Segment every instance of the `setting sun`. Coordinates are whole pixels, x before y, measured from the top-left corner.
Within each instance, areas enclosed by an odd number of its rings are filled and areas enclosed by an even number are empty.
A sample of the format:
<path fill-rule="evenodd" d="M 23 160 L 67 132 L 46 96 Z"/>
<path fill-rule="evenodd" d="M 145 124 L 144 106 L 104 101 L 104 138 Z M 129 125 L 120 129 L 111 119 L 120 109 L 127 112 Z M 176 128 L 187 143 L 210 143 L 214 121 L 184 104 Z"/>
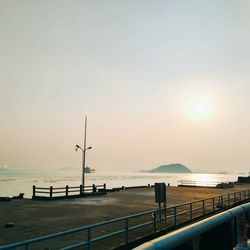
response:
<path fill-rule="evenodd" d="M 186 114 L 191 120 L 198 121 L 206 120 L 213 116 L 213 115 L 215 111 L 214 102 L 212 98 L 208 96 L 199 95 L 197 96 L 193 96 L 191 97 L 186 101 L 184 109 Z"/>

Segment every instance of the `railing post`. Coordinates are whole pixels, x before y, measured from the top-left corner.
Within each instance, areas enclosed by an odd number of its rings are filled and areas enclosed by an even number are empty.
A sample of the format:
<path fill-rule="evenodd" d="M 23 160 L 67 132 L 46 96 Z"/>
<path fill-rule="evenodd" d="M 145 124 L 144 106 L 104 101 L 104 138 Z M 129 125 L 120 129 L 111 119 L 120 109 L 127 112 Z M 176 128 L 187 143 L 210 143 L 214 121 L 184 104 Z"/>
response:
<path fill-rule="evenodd" d="M 167 209 L 168 209 L 166 205 L 166 201 L 165 204 L 165 230 L 167 227 Z"/>
<path fill-rule="evenodd" d="M 240 202 L 242 200 L 241 197 L 241 190 L 239 193 Z"/>
<path fill-rule="evenodd" d="M 50 186 L 50 198 L 52 198 L 53 194 L 53 186 Z"/>
<path fill-rule="evenodd" d="M 202 203 L 203 215 L 205 215 L 205 200 L 202 200 Z"/>
<path fill-rule="evenodd" d="M 177 209 L 178 208 L 174 207 L 174 224 L 176 227 L 177 223 Z"/>
<path fill-rule="evenodd" d="M 67 184 L 66 186 L 66 197 L 68 197 L 68 192 L 69 188 Z"/>
<path fill-rule="evenodd" d="M 125 218 L 125 243 L 127 246 L 128 242 L 128 218 Z"/>
<path fill-rule="evenodd" d="M 88 250 L 91 250 L 91 227 L 89 227 L 88 230 Z"/>
<path fill-rule="evenodd" d="M 94 183 L 92 186 L 92 192 L 95 193 L 96 193 L 96 187 Z"/>
<path fill-rule="evenodd" d="M 156 231 L 156 212 L 154 210 L 153 214 L 154 224 L 153 223 L 154 227 L 154 229 L 153 227 L 155 233 Z"/>
<path fill-rule="evenodd" d="M 106 183 L 104 183 L 103 188 L 104 186 L 104 191 L 106 191 Z"/>
<path fill-rule="evenodd" d="M 236 203 L 236 193 L 234 193 L 234 203 Z"/>
<path fill-rule="evenodd" d="M 230 207 L 230 194 L 228 194 L 228 204 Z"/>
<path fill-rule="evenodd" d="M 213 202 L 213 211 L 215 211 L 215 200 L 214 196 L 212 200 Z"/>
<path fill-rule="evenodd" d="M 83 187 L 84 186 L 80 185 L 80 196 L 83 196 Z"/>
<path fill-rule="evenodd" d="M 37 186 L 33 185 L 33 197 L 36 197 L 36 187 Z"/>
<path fill-rule="evenodd" d="M 192 216 L 193 218 L 192 213 L 192 203 L 190 203 L 190 209 L 189 207 L 190 211 L 190 218 L 192 221 Z"/>
<path fill-rule="evenodd" d="M 221 195 L 221 205 L 223 208 L 224 203 L 223 199 L 223 195 Z"/>

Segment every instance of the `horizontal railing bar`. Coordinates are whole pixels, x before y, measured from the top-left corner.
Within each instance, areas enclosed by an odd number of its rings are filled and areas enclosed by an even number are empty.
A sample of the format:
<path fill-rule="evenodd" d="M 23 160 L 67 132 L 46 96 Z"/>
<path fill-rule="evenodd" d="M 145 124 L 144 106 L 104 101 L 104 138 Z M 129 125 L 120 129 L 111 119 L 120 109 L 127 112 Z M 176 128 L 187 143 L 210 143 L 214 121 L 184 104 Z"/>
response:
<path fill-rule="evenodd" d="M 64 194 L 67 192 L 65 191 L 54 191 L 51 193 L 56 194 L 63 193 Z M 50 194 L 50 192 L 43 191 L 39 191 L 35 193 L 44 194 Z M 69 189 L 68 193 L 79 193 L 79 189 L 78 191 L 76 190 L 72 190 L 70 191 Z M 85 193 L 92 193 L 93 190 L 85 190 Z"/>
<path fill-rule="evenodd" d="M 201 181 L 178 181 L 178 183 L 193 184 L 217 184 L 222 182 L 209 182 L 203 181 L 205 182 Z"/>
<path fill-rule="evenodd" d="M 112 237 L 113 236 L 126 232 L 126 230 L 124 229 L 114 232 L 112 232 L 112 233 L 97 237 L 91 240 L 92 243 L 93 241 L 93 243 L 97 241 Z"/>
<path fill-rule="evenodd" d="M 190 213 L 190 210 L 186 210 L 181 212 L 180 212 L 176 214 L 176 216 L 185 214 Z"/>
<path fill-rule="evenodd" d="M 64 193 L 65 195 L 65 191 L 53 191 L 53 195 L 54 194 Z"/>
<path fill-rule="evenodd" d="M 36 191 L 36 193 L 39 193 L 50 194 L 50 192 L 44 191 Z"/>
<path fill-rule="evenodd" d="M 214 206 L 213 205 L 213 203 L 209 204 L 204 207 L 207 208 Z M 218 203 L 214 203 L 216 205 Z"/>
<path fill-rule="evenodd" d="M 178 214 L 174 215 L 175 214 L 167 216 L 167 220 L 170 219 L 171 219 L 178 216 L 176 215 Z"/>
<path fill-rule="evenodd" d="M 208 204 L 205 205 L 204 208 L 207 208 L 213 206 L 215 203 L 215 205 L 220 204 L 222 203 L 219 201 L 216 202 Z M 178 213 L 176 213 L 176 216 L 181 215 L 187 213 L 191 212 L 190 211 L 190 209 L 188 210 L 182 211 Z M 203 207 L 204 206 L 199 206 L 201 207 L 196 207 L 192 208 L 192 211 L 195 211 L 203 209 Z M 168 207 L 167 210 L 171 209 L 172 208 L 176 208 L 181 206 L 179 205 L 177 206 Z M 192 203 L 193 205 L 193 202 L 189 202 L 191 203 L 185 203 L 181 205 L 186 206 L 187 206 L 191 204 Z M 175 216 L 174 214 L 170 214 L 169 217 L 171 218 Z M 229 201 L 227 200 L 223 200 L 223 203 L 227 203 Z M 161 213 L 162 213 L 163 215 L 164 211 L 163 209 Z M 159 211 L 155 211 L 158 213 L 159 215 Z M 174 213 L 174 210 L 171 212 Z"/>
<path fill-rule="evenodd" d="M 100 240 L 105 240 L 103 239 L 109 238 L 116 235 L 123 233 L 127 230 L 124 229 L 123 230 L 115 231 L 117 232 L 112 232 L 112 233 L 97 237 L 90 241 L 91 242 L 86 241 L 72 245 L 65 248 L 62 248 L 62 250 L 69 250 L 77 248 L 81 246 L 83 246 L 89 244 L 90 242 L 93 243 Z"/>
<path fill-rule="evenodd" d="M 154 221 L 152 221 L 144 223 L 131 227 L 128 228 L 128 231 L 130 231 L 143 227 L 154 224 Z"/>
<path fill-rule="evenodd" d="M 151 214 L 155 212 L 155 210 L 151 210 L 153 211 L 149 211 L 145 212 L 132 215 L 124 217 L 120 217 L 120 218 L 113 219 L 110 221 L 105 221 L 98 224 L 95 224 L 91 225 L 91 228 L 95 228 L 99 226 L 99 225 L 101 226 L 106 225 L 111 223 L 116 222 L 122 221 L 126 219 L 129 219 L 141 216 L 148 215 L 153 215 Z"/>
<path fill-rule="evenodd" d="M 50 190 L 50 187 L 36 187 L 35 185 L 35 189 L 37 190 L 39 189 Z M 76 188 L 80 189 L 80 186 L 69 186 L 68 185 L 68 189 L 76 189 Z M 52 188 L 53 190 L 58 189 L 65 189 L 67 188 L 66 186 L 64 187 L 53 187 L 52 185 Z M 83 187 L 86 189 L 87 188 L 91 188 L 94 186 L 91 185 Z M 95 185 L 95 187 L 103 187 L 106 185 Z"/>
<path fill-rule="evenodd" d="M 180 182 L 186 182 L 195 183 L 193 182 L 198 183 L 200 182 L 205 183 L 219 183 L 217 182 L 222 183 L 222 182 L 217 181 L 219 182 L 213 181 L 203 181 L 199 180 L 195 181 L 189 180 L 180 180 L 179 182 L 178 180 L 178 184 Z"/>
<path fill-rule="evenodd" d="M 214 199 L 217 198 L 221 197 L 224 196 L 222 197 L 226 196 L 225 197 L 229 194 L 236 194 L 232 192 L 232 193 L 225 194 L 212 197 L 204 199 L 202 199 L 187 203 L 183 203 L 168 207 L 168 208 L 181 207 L 179 206 L 189 205 L 191 203 L 202 202 L 204 200 L 204 201 L 212 199 L 211 200 L 214 198 Z M 236 192 L 237 195 L 239 192 Z M 237 196 L 235 197 L 239 197 L 241 196 Z"/>
<path fill-rule="evenodd" d="M 77 248 L 81 246 L 84 246 L 88 244 L 88 241 L 83 241 L 85 242 L 78 243 L 67 247 L 60 249 L 63 250 L 69 250 Z"/>
<path fill-rule="evenodd" d="M 192 208 L 191 212 L 192 211 L 197 211 L 203 209 L 203 206 L 199 206 L 201 207 Z M 205 209 L 205 206 L 204 207 Z"/>

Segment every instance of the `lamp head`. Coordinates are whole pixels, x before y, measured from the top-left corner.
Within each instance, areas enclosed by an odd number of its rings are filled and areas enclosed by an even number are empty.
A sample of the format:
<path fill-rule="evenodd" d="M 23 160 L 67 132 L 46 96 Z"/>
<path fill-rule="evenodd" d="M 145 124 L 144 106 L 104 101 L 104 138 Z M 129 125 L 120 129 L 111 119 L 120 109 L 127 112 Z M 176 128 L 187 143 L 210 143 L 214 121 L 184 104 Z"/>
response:
<path fill-rule="evenodd" d="M 75 151 L 79 150 L 77 149 L 81 147 L 79 145 L 75 145 Z"/>

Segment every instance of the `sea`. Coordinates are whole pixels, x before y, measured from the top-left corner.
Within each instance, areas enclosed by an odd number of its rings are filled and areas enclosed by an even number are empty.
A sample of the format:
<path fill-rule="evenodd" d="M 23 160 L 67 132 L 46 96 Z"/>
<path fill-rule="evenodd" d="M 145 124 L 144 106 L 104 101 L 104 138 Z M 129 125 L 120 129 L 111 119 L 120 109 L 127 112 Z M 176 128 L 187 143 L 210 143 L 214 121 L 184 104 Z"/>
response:
<path fill-rule="evenodd" d="M 199 182 L 201 185 L 208 186 L 212 183 L 237 181 L 239 174 L 228 174 L 223 173 L 219 174 L 189 173 L 153 173 L 131 172 L 126 172 L 102 171 L 104 172 L 86 173 L 85 176 L 85 185 L 91 185 L 93 184 L 100 185 L 105 183 L 107 188 L 128 187 L 132 186 L 153 185 L 154 183 L 163 182 L 172 186 L 177 186 L 182 181 L 189 181 Z M 81 184 L 81 171 L 60 171 L 62 170 L 54 171 L 38 171 L 24 170 L 20 171 L 14 170 L 9 170 L 7 171 L 0 171 L 0 197 L 12 197 L 24 192 L 24 198 L 32 198 L 32 186 L 34 185 L 38 187 L 48 187 L 53 186 L 53 187 L 78 186 Z M 242 176 L 247 176 L 247 174 L 240 174 Z"/>

